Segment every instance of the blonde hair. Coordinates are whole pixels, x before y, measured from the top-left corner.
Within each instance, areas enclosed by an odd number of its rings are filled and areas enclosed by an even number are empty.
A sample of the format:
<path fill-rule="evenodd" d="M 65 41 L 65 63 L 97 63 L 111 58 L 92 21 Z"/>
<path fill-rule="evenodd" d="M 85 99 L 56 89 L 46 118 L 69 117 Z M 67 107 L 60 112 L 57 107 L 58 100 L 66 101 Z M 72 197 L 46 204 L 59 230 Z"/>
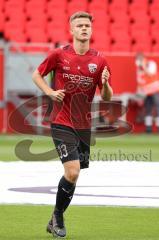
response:
<path fill-rule="evenodd" d="M 83 11 L 78 11 L 80 12 L 75 12 L 70 18 L 69 22 L 72 23 L 73 20 L 79 18 L 88 18 L 92 23 L 93 19 L 92 15 L 88 13 Z"/>

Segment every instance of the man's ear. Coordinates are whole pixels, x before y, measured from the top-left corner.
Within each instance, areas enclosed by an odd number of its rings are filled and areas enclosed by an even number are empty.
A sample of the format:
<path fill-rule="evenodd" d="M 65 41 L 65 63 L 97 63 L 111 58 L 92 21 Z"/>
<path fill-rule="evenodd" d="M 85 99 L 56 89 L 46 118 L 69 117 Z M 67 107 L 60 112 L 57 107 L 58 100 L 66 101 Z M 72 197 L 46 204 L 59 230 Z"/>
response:
<path fill-rule="evenodd" d="M 73 31 L 71 26 L 70 29 L 70 34 L 73 35 Z"/>

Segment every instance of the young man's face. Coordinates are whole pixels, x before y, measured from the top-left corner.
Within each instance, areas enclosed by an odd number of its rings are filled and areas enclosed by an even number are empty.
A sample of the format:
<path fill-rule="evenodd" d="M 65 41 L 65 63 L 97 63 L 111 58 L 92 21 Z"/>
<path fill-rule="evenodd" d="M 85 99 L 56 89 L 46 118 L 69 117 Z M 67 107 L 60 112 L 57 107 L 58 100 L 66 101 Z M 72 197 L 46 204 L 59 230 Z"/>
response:
<path fill-rule="evenodd" d="M 71 32 L 74 38 L 74 39 L 84 42 L 90 40 L 92 32 L 92 25 L 91 21 L 87 18 L 76 18 L 78 19 L 74 19 L 71 23 Z"/>

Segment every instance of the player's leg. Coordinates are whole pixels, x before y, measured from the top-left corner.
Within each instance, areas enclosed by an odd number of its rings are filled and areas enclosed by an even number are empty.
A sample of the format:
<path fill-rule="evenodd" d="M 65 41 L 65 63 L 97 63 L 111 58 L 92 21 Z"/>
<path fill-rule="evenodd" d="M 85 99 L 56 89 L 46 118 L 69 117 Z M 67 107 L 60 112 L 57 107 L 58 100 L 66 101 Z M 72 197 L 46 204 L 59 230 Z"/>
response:
<path fill-rule="evenodd" d="M 153 119 L 152 112 L 154 104 L 154 100 L 153 96 L 147 96 L 145 100 L 145 123 L 146 131 L 147 133 L 151 133 L 152 131 Z"/>
<path fill-rule="evenodd" d="M 79 160 L 72 160 L 74 161 L 69 161 L 64 163 L 63 165 L 64 165 L 65 172 L 64 177 L 69 184 L 68 185 L 68 189 L 66 198 L 65 203 L 63 207 L 63 211 L 65 211 L 69 205 L 73 197 L 76 185 L 76 183 L 78 179 L 80 171 L 80 164 Z"/>
<path fill-rule="evenodd" d="M 76 184 L 76 182 L 78 178 L 80 170 L 80 165 L 79 160 L 74 160 L 63 163 L 65 172 L 63 177 L 60 180 L 56 197 L 56 203 L 54 211 L 52 216 L 52 220 L 53 221 L 49 222 L 48 229 L 48 231 L 53 233 L 55 236 L 64 237 L 66 234 L 66 229 L 64 223 L 63 214 L 66 209 L 69 205 L 72 199 L 74 192 Z"/>
<path fill-rule="evenodd" d="M 64 175 L 60 180 L 58 185 L 58 189 L 56 197 L 56 203 L 55 208 L 53 212 L 52 217 L 47 227 L 47 231 L 63 238 L 66 234 L 66 230 L 64 225 L 63 214 L 63 213 L 69 205 L 71 201 L 74 192 L 77 179 L 79 175 L 80 169 L 80 164 L 78 158 L 77 144 L 75 135 L 72 129 L 65 127 L 57 126 L 52 130 L 54 131 L 53 138 L 55 144 L 61 160 L 63 164 L 64 168 Z"/>
<path fill-rule="evenodd" d="M 57 195 L 56 200 L 56 204 L 53 216 L 53 226 L 55 222 L 54 231 L 55 232 L 59 231 L 63 234 L 64 232 L 66 235 L 66 230 L 63 221 L 63 213 L 69 205 L 72 199 L 74 192 L 76 184 L 80 171 L 80 169 L 86 168 L 90 167 L 89 166 L 90 144 L 91 132 L 90 130 L 81 130 L 76 132 L 77 137 L 80 139 L 77 148 L 78 149 L 72 153 L 75 157 L 77 153 L 78 154 L 79 160 L 77 160 L 67 161 L 63 163 L 65 172 L 59 183 Z M 57 224 L 57 219 L 59 222 L 59 224 Z M 70 157 L 71 159 L 71 154 Z"/>
<path fill-rule="evenodd" d="M 64 223 L 63 214 L 66 209 L 69 205 L 71 201 L 75 190 L 76 182 L 78 178 L 80 170 L 80 164 L 79 160 L 71 160 L 73 161 L 68 161 L 64 163 L 63 164 L 65 172 L 61 179 L 60 180 L 58 185 L 58 189 L 56 197 L 56 203 L 55 208 L 52 215 L 52 219 L 49 223 L 47 227 L 47 231 L 54 234 L 55 235 L 60 236 L 62 237 L 66 235 L 66 229 Z"/>
<path fill-rule="evenodd" d="M 75 190 L 76 184 L 80 171 L 80 164 L 79 160 L 71 160 L 73 161 L 68 161 L 64 163 L 63 164 L 65 172 L 61 179 L 60 180 L 58 187 L 58 190 L 56 198 L 56 203 L 54 213 L 59 214 L 63 213 L 69 205 L 71 201 Z"/>
<path fill-rule="evenodd" d="M 159 93 L 157 93 L 154 95 L 154 99 L 156 110 L 156 117 L 155 121 L 157 128 L 159 134 Z"/>

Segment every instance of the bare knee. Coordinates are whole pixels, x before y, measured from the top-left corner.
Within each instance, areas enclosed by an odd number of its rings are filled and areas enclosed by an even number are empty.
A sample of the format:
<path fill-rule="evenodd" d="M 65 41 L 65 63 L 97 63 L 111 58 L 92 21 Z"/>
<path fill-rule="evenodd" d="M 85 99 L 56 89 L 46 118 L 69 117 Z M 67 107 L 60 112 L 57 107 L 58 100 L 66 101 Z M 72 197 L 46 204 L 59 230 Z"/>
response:
<path fill-rule="evenodd" d="M 67 171 L 65 171 L 65 176 L 67 180 L 73 183 L 75 183 L 77 180 L 79 175 L 80 169 L 70 169 Z"/>

